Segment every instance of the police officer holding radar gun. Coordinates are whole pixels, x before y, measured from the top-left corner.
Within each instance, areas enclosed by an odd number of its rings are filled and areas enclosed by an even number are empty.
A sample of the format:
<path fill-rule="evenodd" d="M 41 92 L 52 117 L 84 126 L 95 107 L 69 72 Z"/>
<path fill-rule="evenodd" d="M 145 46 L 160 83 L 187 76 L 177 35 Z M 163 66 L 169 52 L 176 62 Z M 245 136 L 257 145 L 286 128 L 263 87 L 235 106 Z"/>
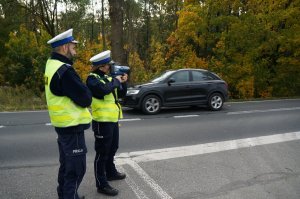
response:
<path fill-rule="evenodd" d="M 60 199 L 82 199 L 85 197 L 79 197 L 77 193 L 78 188 L 82 180 L 86 170 L 86 156 L 87 150 L 85 142 L 84 130 L 90 128 L 91 116 L 87 108 L 92 103 L 92 95 L 88 88 L 83 84 L 72 66 L 72 59 L 76 54 L 75 46 L 78 42 L 74 40 L 72 34 L 73 30 L 71 29 L 58 35 L 46 43 L 51 44 L 53 51 L 51 56 L 46 63 L 45 76 L 45 89 L 47 104 L 51 122 L 54 127 L 58 135 L 57 139 L 59 151 L 59 158 L 60 166 L 58 174 L 58 183 L 57 192 Z"/>
<path fill-rule="evenodd" d="M 119 145 L 119 126 L 118 121 L 122 116 L 122 110 L 117 98 L 126 96 L 127 88 L 126 83 L 128 76 L 125 72 L 121 75 L 110 76 L 114 65 L 111 65 L 111 52 L 108 50 L 94 56 L 90 60 L 92 63 L 92 71 L 89 75 L 86 82 L 93 95 L 93 99 L 91 107 L 93 119 L 92 124 L 92 128 L 94 132 L 95 140 L 95 146 L 96 156 L 94 162 L 94 168 L 97 191 L 100 193 L 107 195 L 114 196 L 118 194 L 118 190 L 109 185 L 108 181 L 125 179 L 126 175 L 123 173 L 118 172 L 114 163 L 114 157 Z"/>

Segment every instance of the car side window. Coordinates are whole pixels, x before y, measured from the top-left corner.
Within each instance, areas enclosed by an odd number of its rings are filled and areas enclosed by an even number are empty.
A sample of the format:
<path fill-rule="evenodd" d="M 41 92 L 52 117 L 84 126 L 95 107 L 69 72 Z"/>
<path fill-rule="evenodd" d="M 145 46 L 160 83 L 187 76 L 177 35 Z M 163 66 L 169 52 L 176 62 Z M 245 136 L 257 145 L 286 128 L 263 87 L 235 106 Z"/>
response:
<path fill-rule="evenodd" d="M 188 82 L 189 80 L 189 72 L 187 71 L 182 71 L 178 72 L 172 75 L 172 76 L 170 77 L 174 79 L 176 83 L 183 82 Z"/>
<path fill-rule="evenodd" d="M 199 81 L 212 80 L 213 78 L 206 73 L 205 73 L 201 71 L 192 71 L 192 77 L 193 81 Z"/>

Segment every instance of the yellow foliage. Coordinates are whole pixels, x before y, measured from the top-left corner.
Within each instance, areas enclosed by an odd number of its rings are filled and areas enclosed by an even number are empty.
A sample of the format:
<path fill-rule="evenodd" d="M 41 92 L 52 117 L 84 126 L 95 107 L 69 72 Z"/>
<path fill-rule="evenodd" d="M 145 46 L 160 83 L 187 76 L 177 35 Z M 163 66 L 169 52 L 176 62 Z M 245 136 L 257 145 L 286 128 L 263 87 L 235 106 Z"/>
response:
<path fill-rule="evenodd" d="M 272 97 L 273 88 L 274 87 L 270 86 L 265 89 L 259 92 L 259 96 L 263 98 L 268 98 Z"/>
<path fill-rule="evenodd" d="M 204 58 L 198 57 L 195 52 L 195 51 L 192 50 L 191 47 L 187 46 L 184 48 L 180 48 L 180 50 L 178 53 L 179 55 L 175 57 L 171 67 L 172 69 L 189 68 L 195 68 L 208 69 L 208 61 Z"/>
<path fill-rule="evenodd" d="M 144 65 L 144 61 L 141 60 L 137 52 L 134 52 L 129 54 L 129 66 L 131 67 L 131 71 L 130 78 L 129 80 L 131 84 L 134 84 L 144 82 L 148 80 L 149 80 L 149 72 L 145 71 Z"/>
<path fill-rule="evenodd" d="M 162 44 L 156 41 L 152 38 L 151 43 L 151 47 L 150 54 L 151 58 L 150 63 L 150 69 L 153 75 L 151 76 L 156 76 L 156 75 L 161 73 L 162 71 L 166 70 L 166 60 L 164 57 L 164 50 Z"/>
<path fill-rule="evenodd" d="M 182 10 L 178 12 L 179 17 L 178 20 L 178 27 L 175 33 L 178 40 L 182 47 L 187 44 L 191 39 L 195 44 L 196 45 L 203 46 L 205 42 L 204 38 L 203 37 L 199 35 L 199 32 L 204 23 L 205 23 L 203 19 L 199 14 L 201 11 L 201 6 L 202 5 L 197 2 L 191 2 L 190 4 L 185 6 Z"/>
<path fill-rule="evenodd" d="M 198 3 L 200 1 L 192 0 L 186 0 L 184 1 L 185 5 Z"/>
<path fill-rule="evenodd" d="M 198 31 L 199 26 L 203 21 L 199 15 L 197 13 L 189 11 L 181 11 L 180 14 L 181 17 L 179 18 L 178 23 L 178 28 L 177 33 L 182 40 L 184 40 L 187 38 L 191 38 L 196 41 L 197 39 L 198 41 L 198 36 L 196 35 Z"/>
<path fill-rule="evenodd" d="M 196 56 L 195 52 L 191 52 L 185 56 L 187 56 L 187 58 L 186 62 L 184 66 L 186 68 L 195 68 L 208 69 L 208 64 L 205 58 L 200 58 Z"/>
<path fill-rule="evenodd" d="M 103 51 L 104 51 L 102 44 L 102 43 L 101 39 L 99 42 L 91 41 L 93 42 L 88 41 L 78 44 L 77 52 L 77 56 L 75 61 L 74 63 L 74 67 L 79 75 L 83 81 L 85 81 L 90 72 L 92 64 L 91 63 L 89 60 L 91 57 Z M 81 41 L 80 39 L 79 37 L 79 41 Z"/>
<path fill-rule="evenodd" d="M 252 77 L 248 77 L 250 78 L 244 78 L 239 82 L 238 83 L 236 86 L 236 87 L 238 90 L 240 96 L 238 97 L 248 99 L 253 98 L 254 94 L 254 78 Z"/>
<path fill-rule="evenodd" d="M 167 40 L 167 41 L 169 45 L 169 49 L 167 53 L 166 52 L 166 56 L 165 58 L 167 61 L 172 59 L 174 57 L 178 55 L 179 55 L 179 51 L 178 50 L 180 46 L 180 44 L 177 39 L 176 37 L 176 33 L 173 32 Z"/>

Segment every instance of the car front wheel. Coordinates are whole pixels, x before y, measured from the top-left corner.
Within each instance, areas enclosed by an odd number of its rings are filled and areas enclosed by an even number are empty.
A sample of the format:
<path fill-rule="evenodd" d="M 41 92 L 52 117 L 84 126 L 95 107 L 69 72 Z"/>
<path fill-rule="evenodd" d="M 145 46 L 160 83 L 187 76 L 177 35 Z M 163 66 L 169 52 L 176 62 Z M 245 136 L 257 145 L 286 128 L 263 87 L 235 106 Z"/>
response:
<path fill-rule="evenodd" d="M 224 102 L 222 95 L 218 93 L 213 93 L 209 98 L 208 103 L 208 107 L 209 105 L 210 110 L 216 111 L 221 110 Z"/>
<path fill-rule="evenodd" d="M 146 114 L 156 114 L 160 111 L 161 107 L 161 102 L 160 98 L 154 95 L 150 95 L 145 97 L 142 103 L 142 111 Z"/>

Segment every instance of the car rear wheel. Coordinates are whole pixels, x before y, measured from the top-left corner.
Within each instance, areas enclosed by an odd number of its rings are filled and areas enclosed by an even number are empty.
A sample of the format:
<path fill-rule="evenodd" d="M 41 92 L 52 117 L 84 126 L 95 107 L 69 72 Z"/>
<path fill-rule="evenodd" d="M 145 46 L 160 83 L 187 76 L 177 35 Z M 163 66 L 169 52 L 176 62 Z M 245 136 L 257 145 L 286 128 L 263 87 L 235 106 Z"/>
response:
<path fill-rule="evenodd" d="M 216 111 L 221 110 L 224 102 L 222 95 L 218 93 L 213 93 L 209 98 L 208 103 L 208 107 L 209 105 L 210 110 Z"/>
<path fill-rule="evenodd" d="M 161 101 L 159 97 L 154 95 L 149 95 L 145 97 L 142 103 L 142 111 L 146 114 L 156 114 L 160 111 L 161 107 Z"/>

